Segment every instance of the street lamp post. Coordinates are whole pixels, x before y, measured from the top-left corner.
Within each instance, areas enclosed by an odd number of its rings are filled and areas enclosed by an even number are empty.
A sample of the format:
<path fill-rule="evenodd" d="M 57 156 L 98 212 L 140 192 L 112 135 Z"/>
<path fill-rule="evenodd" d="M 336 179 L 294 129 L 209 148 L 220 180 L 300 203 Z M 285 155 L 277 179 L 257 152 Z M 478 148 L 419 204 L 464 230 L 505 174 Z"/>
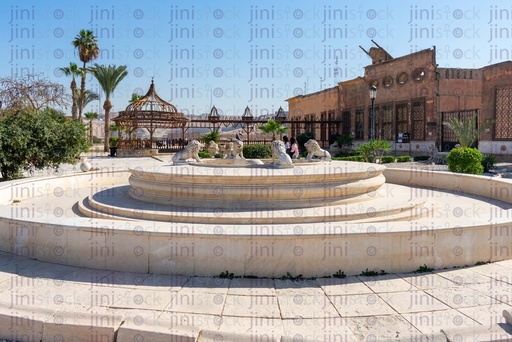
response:
<path fill-rule="evenodd" d="M 369 94 L 371 101 L 371 109 L 370 118 L 371 120 L 370 125 L 371 123 L 370 132 L 370 140 L 375 140 L 375 115 L 374 106 L 375 100 L 377 93 L 377 87 L 373 84 L 369 89 Z"/>

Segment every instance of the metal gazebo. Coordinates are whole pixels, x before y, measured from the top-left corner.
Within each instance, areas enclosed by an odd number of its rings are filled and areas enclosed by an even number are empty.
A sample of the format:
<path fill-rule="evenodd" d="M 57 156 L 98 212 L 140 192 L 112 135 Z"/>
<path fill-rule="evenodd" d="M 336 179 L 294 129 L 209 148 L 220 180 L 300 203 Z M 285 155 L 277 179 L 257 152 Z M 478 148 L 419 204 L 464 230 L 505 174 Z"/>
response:
<path fill-rule="evenodd" d="M 148 91 L 145 96 L 127 106 L 124 111 L 120 111 L 118 116 L 112 120 L 121 128 L 131 132 L 139 128 L 144 128 L 149 132 L 150 136 L 149 142 L 152 143 L 155 130 L 160 128 L 165 129 L 174 129 L 179 128 L 183 130 L 189 121 L 175 106 L 165 101 L 158 96 L 155 90 L 153 79 Z M 128 142 L 121 140 L 119 147 L 128 147 L 131 138 L 128 134 Z"/>

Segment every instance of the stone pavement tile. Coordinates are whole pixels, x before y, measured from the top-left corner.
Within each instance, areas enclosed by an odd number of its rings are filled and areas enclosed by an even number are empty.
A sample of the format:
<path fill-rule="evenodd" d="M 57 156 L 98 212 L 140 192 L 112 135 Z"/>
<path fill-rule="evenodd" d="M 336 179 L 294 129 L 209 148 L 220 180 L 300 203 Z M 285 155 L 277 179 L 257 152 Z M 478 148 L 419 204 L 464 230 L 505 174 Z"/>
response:
<path fill-rule="evenodd" d="M 330 301 L 324 294 L 323 296 L 317 295 L 306 295 L 297 294 L 293 295 L 278 295 L 277 297 L 282 318 L 292 319 L 297 317 L 308 318 L 322 318 L 339 317 L 339 315 L 335 308 Z"/>
<path fill-rule="evenodd" d="M 470 269 L 472 268 L 467 268 L 463 269 L 457 269 L 445 270 L 433 271 L 440 276 L 452 281 L 457 285 L 462 285 L 488 283 L 490 280 L 490 278 L 481 274 L 475 272 Z"/>
<path fill-rule="evenodd" d="M 37 307 L 26 305 L 19 305 L 13 306 L 10 301 L 3 301 L 4 297 L 0 303 L 0 338 L 6 339 L 10 341 L 41 341 L 44 322 L 51 320 L 57 310 L 56 308 L 43 306 Z"/>
<path fill-rule="evenodd" d="M 449 310 L 429 311 L 417 313 L 406 313 L 401 315 L 418 330 L 425 334 L 437 334 L 444 328 L 464 328 L 477 326 L 481 326 L 481 324 L 457 310 L 453 309 L 447 309 Z"/>
<path fill-rule="evenodd" d="M 61 278 L 66 275 L 76 271 L 80 268 L 78 267 L 58 264 L 48 263 L 37 264 L 34 268 L 24 268 L 20 270 L 17 274 L 23 276 L 29 277 L 48 278 L 57 279 Z"/>
<path fill-rule="evenodd" d="M 493 264 L 503 266 L 508 268 L 512 268 L 512 259 L 508 259 L 506 260 L 498 261 L 493 263 Z"/>
<path fill-rule="evenodd" d="M 219 316 L 197 315 L 186 313 L 176 313 L 142 310 L 122 310 L 118 312 L 125 314 L 125 322 L 119 329 L 117 341 L 154 341 L 158 342 L 177 341 L 188 341 L 195 342 L 200 331 L 204 329 L 214 329 L 218 328 L 219 323 L 215 323 L 215 319 L 221 320 Z"/>
<path fill-rule="evenodd" d="M 249 296 L 227 295 L 226 301 L 224 309 L 222 313 L 223 316 L 255 317 L 276 318 L 281 318 L 277 297 L 273 296 L 261 296 L 253 295 Z"/>
<path fill-rule="evenodd" d="M 227 294 L 230 284 L 231 280 L 222 278 L 200 277 L 190 277 L 188 282 L 183 285 L 183 289 L 187 289 L 194 290 L 202 292 L 214 293 L 223 294 Z"/>
<path fill-rule="evenodd" d="M 447 341 L 474 342 L 487 342 L 508 341 L 512 341 L 512 326 L 505 324 L 489 328 L 484 326 L 479 327 L 463 328 L 448 328 L 440 330 L 446 337 Z"/>
<path fill-rule="evenodd" d="M 511 306 L 506 304 L 494 304 L 490 306 L 477 306 L 457 309 L 462 313 L 478 322 L 482 325 L 490 328 L 494 326 L 507 323 L 506 322 L 502 314 L 503 310 L 511 309 Z"/>
<path fill-rule="evenodd" d="M 177 292 L 156 291 L 151 289 L 145 289 L 141 287 L 133 289 L 131 288 L 95 285 L 93 285 L 81 293 L 85 298 L 82 304 L 88 307 L 96 307 L 119 308 L 134 309 L 163 310 L 170 302 L 176 296 Z"/>
<path fill-rule="evenodd" d="M 397 313 L 391 307 L 376 294 L 364 294 L 360 295 L 345 295 L 327 296 L 342 317 L 372 316 L 373 315 L 388 315 Z"/>
<path fill-rule="evenodd" d="M 300 295 L 320 297 L 325 295 L 323 290 L 315 280 L 308 280 L 298 281 L 284 280 L 276 279 L 275 284 L 276 294 L 279 296 L 289 296 Z"/>
<path fill-rule="evenodd" d="M 117 331 L 123 320 L 123 316 L 106 309 L 97 307 L 86 310 L 80 307 L 76 307 L 68 306 L 55 313 L 54 317 L 43 324 L 43 336 L 45 341 L 114 341 Z"/>
<path fill-rule="evenodd" d="M 470 269 L 476 273 L 481 274 L 490 278 L 491 278 L 491 282 L 498 280 L 512 285 L 512 266 L 508 267 L 503 264 L 493 263 L 473 267 Z"/>
<path fill-rule="evenodd" d="M 463 288 L 460 287 L 456 288 L 451 288 L 429 289 L 424 291 L 450 307 L 456 309 L 460 308 L 476 306 L 491 305 L 494 300 L 490 297 L 480 292 L 467 287 Z"/>
<path fill-rule="evenodd" d="M 276 337 L 272 335 L 264 334 L 260 335 L 243 333 L 239 332 L 232 332 L 208 330 L 204 330 L 200 332 L 196 342 L 216 342 L 220 341 L 227 342 L 252 341 L 266 341 L 279 342 L 281 337 Z"/>
<path fill-rule="evenodd" d="M 492 304 L 507 304 L 512 306 L 512 285 L 507 283 L 501 282 L 496 280 L 492 280 L 489 284 L 482 284 L 468 285 L 467 287 L 480 292 L 491 297 L 492 299 Z"/>
<path fill-rule="evenodd" d="M 393 292 L 379 294 L 380 298 L 386 302 L 390 306 L 399 313 L 408 313 L 450 309 L 448 306 L 424 291 L 419 290 L 417 291 Z"/>
<path fill-rule="evenodd" d="M 228 292 L 229 295 L 249 295 L 272 296 L 276 296 L 274 280 L 275 279 L 261 278 L 252 279 L 248 278 L 236 278 L 231 280 L 230 286 Z"/>
<path fill-rule="evenodd" d="M 303 319 L 298 317 L 294 319 L 286 319 L 282 321 L 284 330 L 284 336 L 290 341 L 357 341 L 357 340 L 348 325 L 348 319 L 340 317 L 308 319 Z"/>
<path fill-rule="evenodd" d="M 316 281 L 317 283 L 323 290 L 328 296 L 335 295 L 365 294 L 369 294 L 373 292 L 368 286 L 356 277 L 348 277 L 343 279 L 337 278 L 317 278 Z"/>
<path fill-rule="evenodd" d="M 113 273 L 113 271 L 107 270 L 101 270 L 84 268 L 80 268 L 75 271 L 67 274 L 59 278 L 64 281 L 67 281 L 79 283 L 94 284 L 101 283 L 102 279 Z"/>
<path fill-rule="evenodd" d="M 145 288 L 149 288 L 157 290 L 162 289 L 169 291 L 176 291 L 180 290 L 187 281 L 189 281 L 190 276 L 174 275 L 151 274 L 146 278 L 145 278 L 141 285 L 145 287 Z"/>
<path fill-rule="evenodd" d="M 38 286 L 37 283 L 33 283 L 20 286 L 14 286 L 9 289 L 2 289 L 1 296 L 4 301 L 8 300 L 11 306 L 32 306 L 36 308 L 46 307 L 59 308 L 69 305 L 80 305 L 87 300 L 87 293 L 90 289 L 90 285 L 86 284 L 75 284 L 72 286 L 62 283 L 58 285 L 48 286 Z"/>
<path fill-rule="evenodd" d="M 397 275 L 393 274 L 387 274 L 380 276 L 374 276 L 370 277 L 366 276 L 358 276 L 357 278 L 363 282 L 373 291 L 377 293 L 384 292 L 393 292 L 408 291 L 415 290 L 410 283 L 406 281 Z"/>
<path fill-rule="evenodd" d="M 127 288 L 133 288 L 142 285 L 145 279 L 149 277 L 150 275 L 146 273 L 124 272 L 120 272 L 116 271 L 107 275 L 94 285 L 107 286 L 112 286 L 122 288 L 120 287 Z"/>
<path fill-rule="evenodd" d="M 348 318 L 347 324 L 359 341 L 407 341 L 420 341 L 419 337 L 423 334 L 419 331 L 411 324 L 399 315 L 388 315 L 384 316 L 376 315 L 375 316 L 365 317 L 354 317 Z"/>
<path fill-rule="evenodd" d="M 227 295 L 218 293 L 201 292 L 196 290 L 184 288 L 178 292 L 172 299 L 169 304 L 165 307 L 164 311 L 213 315 L 221 315 L 223 310 Z"/>
<path fill-rule="evenodd" d="M 447 287 L 455 287 L 459 285 L 450 280 L 435 273 L 431 273 L 411 274 L 400 274 L 399 276 L 403 279 L 408 282 L 413 286 L 421 290 L 434 288 Z"/>
<path fill-rule="evenodd" d="M 257 336 L 259 337 L 250 340 L 265 341 L 279 341 L 281 337 L 284 333 L 282 319 L 277 319 L 265 317 L 231 317 L 223 316 L 218 331 L 227 332 L 234 332 Z"/>

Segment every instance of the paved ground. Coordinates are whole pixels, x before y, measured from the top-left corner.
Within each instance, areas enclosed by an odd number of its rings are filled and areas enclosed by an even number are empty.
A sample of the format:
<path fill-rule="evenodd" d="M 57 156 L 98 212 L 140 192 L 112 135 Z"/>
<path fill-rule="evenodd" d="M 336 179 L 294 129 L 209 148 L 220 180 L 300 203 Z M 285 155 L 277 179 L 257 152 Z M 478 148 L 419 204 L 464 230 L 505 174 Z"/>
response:
<path fill-rule="evenodd" d="M 512 307 L 512 260 L 464 268 L 405 274 L 389 274 L 377 276 L 354 276 L 342 278 L 284 279 L 211 278 L 102 271 L 45 263 L 0 252 L 0 338 L 21 341 L 290 341 L 492 341 L 512 339 L 512 327 L 505 323 L 502 312 Z M 89 156 L 93 167 L 124 168 L 133 161 L 128 159 Z M 78 172 L 78 166 L 64 166 L 58 173 Z"/>

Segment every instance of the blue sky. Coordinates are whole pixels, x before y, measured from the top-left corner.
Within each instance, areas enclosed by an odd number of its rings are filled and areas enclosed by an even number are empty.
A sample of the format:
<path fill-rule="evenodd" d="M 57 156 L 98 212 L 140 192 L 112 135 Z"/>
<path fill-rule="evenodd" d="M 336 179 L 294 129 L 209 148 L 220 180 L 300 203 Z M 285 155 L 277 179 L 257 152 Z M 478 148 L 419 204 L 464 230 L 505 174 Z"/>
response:
<path fill-rule="evenodd" d="M 365 3 L 350 1 L 247 1 L 234 3 L 230 1 L 94 1 L 84 2 L 54 1 L 50 2 L 5 0 L 0 13 L 2 46 L 0 53 L 1 77 L 11 76 L 34 72 L 67 86 L 71 81 L 57 69 L 73 62 L 80 63 L 71 42 L 81 29 L 92 29 L 97 36 L 101 54 L 95 62 L 102 64 L 127 65 L 129 74 L 113 95 L 114 111 L 123 110 L 133 92 L 146 93 L 153 77 L 158 94 L 186 114 L 208 113 L 213 104 L 225 115 L 241 115 L 247 105 L 255 116 L 274 112 L 281 106 L 287 111 L 287 98 L 331 87 L 341 81 L 364 75 L 364 67 L 372 62 L 359 46 L 368 50 L 373 46 L 372 39 L 395 57 L 436 46 L 438 64 L 442 67 L 478 68 L 512 58 L 512 4 L 508 1 L 389 1 Z M 100 93 L 97 83 L 89 76 L 86 88 Z M 102 111 L 96 101 L 85 110 Z"/>

